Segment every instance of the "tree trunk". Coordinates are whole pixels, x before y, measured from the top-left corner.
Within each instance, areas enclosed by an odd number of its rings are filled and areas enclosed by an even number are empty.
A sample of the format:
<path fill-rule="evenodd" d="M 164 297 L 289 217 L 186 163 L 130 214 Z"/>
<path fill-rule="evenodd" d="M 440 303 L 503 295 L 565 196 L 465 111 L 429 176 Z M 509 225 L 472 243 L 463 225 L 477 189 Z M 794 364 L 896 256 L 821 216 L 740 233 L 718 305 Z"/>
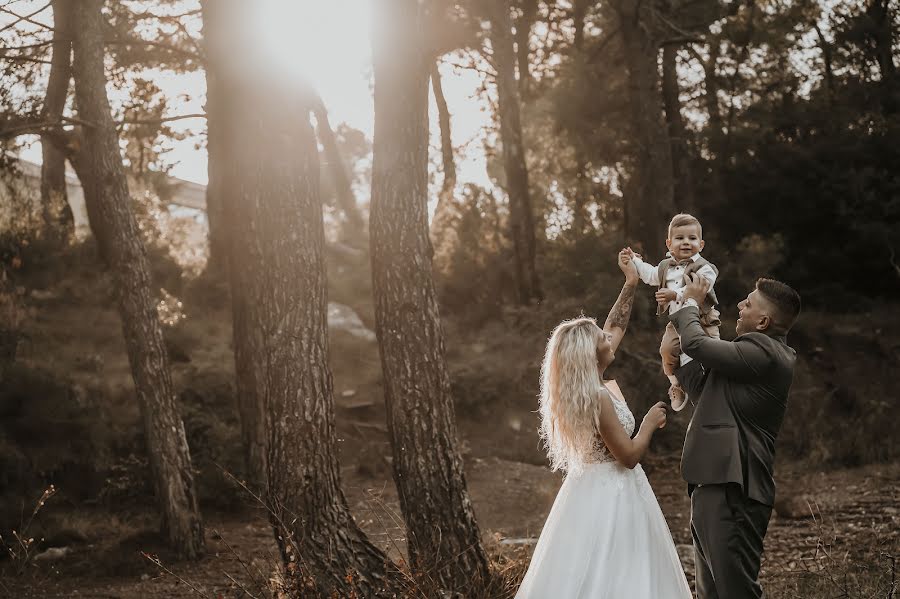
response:
<path fill-rule="evenodd" d="M 222 113 L 222 107 L 224 91 L 215 71 L 209 64 L 209 58 L 215 47 L 224 41 L 216 38 L 218 33 L 215 24 L 217 4 L 214 0 L 201 0 L 201 6 L 203 25 L 203 44 L 207 59 L 205 71 L 207 89 L 205 110 L 207 117 L 208 182 L 206 192 L 206 213 L 208 225 L 208 239 L 209 255 L 207 265 L 207 271 L 217 277 L 225 275 L 228 266 L 227 225 L 224 219 L 224 196 L 228 188 L 228 173 L 223 164 L 224 154 L 227 150 L 223 143 L 223 119 L 228 117 Z"/>
<path fill-rule="evenodd" d="M 79 118 L 86 122 L 78 161 L 87 184 L 84 190 L 90 219 L 102 233 L 97 240 L 102 254 L 115 275 L 119 307 L 128 355 L 144 425 L 144 432 L 157 500 L 160 504 L 163 528 L 170 544 L 183 558 L 198 558 L 204 551 L 204 540 L 189 452 L 182 421 L 177 408 L 162 331 L 154 300 L 148 260 L 132 207 L 120 153 L 119 141 L 111 114 L 105 86 L 102 0 L 84 0 L 78 4 L 74 22 L 74 65 L 75 93 Z"/>
<path fill-rule="evenodd" d="M 233 46 L 229 20 L 234 18 L 233 5 L 217 0 L 203 0 L 202 5 L 204 42 L 207 55 L 207 72 L 208 90 L 207 107 L 210 154 L 209 159 L 210 177 L 207 198 L 216 204 L 217 226 L 213 227 L 213 218 L 210 214 L 211 253 L 217 245 L 219 254 L 216 259 L 226 264 L 231 291 L 237 405 L 241 429 L 241 436 L 248 482 L 259 491 L 264 487 L 266 467 L 264 424 L 266 389 L 266 371 L 263 356 L 263 333 L 252 309 L 251 286 L 246 269 L 241 268 L 242 253 L 249 247 L 252 233 L 248 228 L 244 205 L 241 201 L 244 183 L 239 170 L 240 165 L 234 162 L 234 148 L 247 142 L 234 136 L 229 123 L 240 117 L 233 98 L 237 90 L 229 88 L 225 76 Z"/>
<path fill-rule="evenodd" d="M 537 0 L 520 0 L 521 13 L 515 24 L 515 37 L 519 92 L 521 98 L 527 98 L 529 93 L 531 78 L 529 66 L 530 42 L 531 29 L 534 22 L 538 6 Z"/>
<path fill-rule="evenodd" d="M 317 126 L 318 138 L 324 149 L 334 187 L 338 205 L 344 214 L 343 241 L 354 247 L 363 247 L 367 244 L 364 235 L 364 222 L 353 193 L 350 178 L 337 144 L 334 133 L 330 125 L 326 108 L 320 97 L 314 97 L 313 109 Z"/>
<path fill-rule="evenodd" d="M 379 18 L 374 41 L 375 123 L 371 218 L 372 269 L 377 331 L 384 374 L 388 426 L 393 452 L 393 472 L 408 533 L 409 560 L 414 573 L 426 576 L 451 591 L 472 591 L 488 581 L 488 564 L 466 487 L 458 441 L 431 264 L 427 216 L 428 105 L 427 89 L 431 57 L 425 53 L 420 24 L 423 10 L 416 0 L 383 0 L 376 5 Z"/>
<path fill-rule="evenodd" d="M 629 76 L 628 83 L 635 162 L 631 178 L 633 193 L 629 193 L 629 225 L 632 229 L 626 233 L 631 241 L 641 241 L 648 259 L 655 260 L 663 256 L 665 235 L 664 224 L 674 211 L 672 157 L 663 117 L 663 107 L 659 88 L 658 47 L 651 34 L 650 7 L 625 0 L 617 0 L 614 6 L 618 13 Z"/>
<path fill-rule="evenodd" d="M 895 82 L 896 66 L 894 62 L 894 30 L 896 26 L 889 0 L 869 0 L 866 10 L 866 14 L 870 21 L 872 29 L 872 43 L 881 76 L 880 86 L 882 91 L 882 107 L 885 114 L 890 115 L 894 114 L 898 108 L 898 100 L 895 88 Z"/>
<path fill-rule="evenodd" d="M 74 235 L 74 221 L 73 214 L 67 200 L 67 194 L 65 170 L 66 158 L 65 154 L 46 134 L 41 141 L 42 160 L 40 189 L 45 230 L 51 239 L 64 242 L 70 240 Z M 43 122 L 60 121 L 65 108 L 72 71 L 71 61 L 72 35 L 71 28 L 73 3 L 64 0 L 53 0 L 54 36 L 50 72 L 41 115 Z"/>
<path fill-rule="evenodd" d="M 723 170 L 726 163 L 724 137 L 724 125 L 719 104 L 719 92 L 720 88 L 717 71 L 717 65 L 721 50 L 719 37 L 712 36 L 709 42 L 709 57 L 705 60 L 701 60 L 704 72 L 704 83 L 705 87 L 704 98 L 708 116 L 707 132 L 708 148 L 712 158 L 708 160 L 710 172 L 710 183 L 715 202 L 720 205 L 726 205 L 728 200 L 723 183 Z"/>
<path fill-rule="evenodd" d="M 225 204 L 228 223 L 240 223 L 243 233 L 232 238 L 231 269 L 235 290 L 235 346 L 240 388 L 242 372 L 248 373 L 247 388 L 265 402 L 255 411 L 264 432 L 265 497 L 274 533 L 282 555 L 290 596 L 306 596 L 315 592 L 327 597 L 388 597 L 400 592 L 400 575 L 383 553 L 370 543 L 354 521 L 340 486 L 331 371 L 328 365 L 328 352 L 324 225 L 319 182 L 319 157 L 310 117 L 311 97 L 276 81 L 255 66 L 253 48 L 257 42 L 245 26 L 247 3 L 215 0 L 223 10 L 222 33 L 229 42 L 217 52 L 216 62 L 228 93 L 227 125 L 228 171 L 236 174 Z"/>
<path fill-rule="evenodd" d="M 584 235 L 588 221 L 587 205 L 590 193 L 588 163 L 585 154 L 585 148 L 579 134 L 573 141 L 576 169 L 576 192 L 573 204 L 573 220 L 572 229 L 576 240 Z M 580 74 L 584 72 L 585 61 L 584 50 L 584 29 L 587 12 L 592 0 L 575 0 L 572 9 L 572 14 L 574 25 L 574 53 L 575 73 Z"/>
<path fill-rule="evenodd" d="M 688 135 L 681 112 L 680 95 L 677 72 L 677 57 L 678 47 L 672 44 L 668 44 L 663 47 L 663 95 L 668 134 L 672 157 L 674 185 L 675 209 L 679 211 L 691 212 L 696 209 L 694 188 L 691 170 L 691 159 L 688 141 Z"/>
<path fill-rule="evenodd" d="M 490 33 L 495 68 L 497 72 L 497 86 L 501 142 L 510 214 L 511 236 L 513 241 L 516 282 L 520 302 L 524 304 L 534 300 L 543 300 L 536 268 L 536 246 L 533 211 L 530 199 L 521 123 L 519 97 L 515 81 L 515 59 L 511 33 L 508 0 L 487 0 L 491 28 Z"/>
<path fill-rule="evenodd" d="M 833 50 L 831 44 L 826 40 L 822 31 L 818 24 L 818 22 L 814 20 L 812 24 L 819 41 L 819 45 L 823 55 L 824 65 L 824 78 L 825 84 L 826 108 L 830 111 L 833 103 L 835 88 L 834 83 L 833 60 Z M 825 118 L 826 121 L 829 125 L 833 119 Z"/>
<path fill-rule="evenodd" d="M 451 133 L 450 115 L 442 87 L 440 74 L 437 63 L 432 63 L 430 70 L 430 78 L 437 108 L 441 140 L 441 147 L 443 174 L 442 183 L 430 228 L 431 241 L 435 249 L 436 262 L 439 255 L 446 259 L 452 252 L 451 248 L 443 247 L 450 232 L 447 229 L 453 213 L 452 206 L 457 179 Z"/>

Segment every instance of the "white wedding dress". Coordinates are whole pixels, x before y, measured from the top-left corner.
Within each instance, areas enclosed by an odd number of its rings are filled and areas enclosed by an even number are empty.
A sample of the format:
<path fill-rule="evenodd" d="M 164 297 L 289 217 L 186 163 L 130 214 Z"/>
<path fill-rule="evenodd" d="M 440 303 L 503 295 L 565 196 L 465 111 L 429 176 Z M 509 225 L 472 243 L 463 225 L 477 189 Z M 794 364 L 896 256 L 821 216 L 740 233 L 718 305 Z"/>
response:
<path fill-rule="evenodd" d="M 689 599 L 692 595 L 677 554 L 671 534 L 655 496 L 640 465 L 631 470 L 619 464 L 599 441 L 593 458 L 578 475 L 567 475 L 560 489 L 540 535 L 527 572 L 516 595 L 517 599 Z M 614 380 L 605 384 L 610 391 L 618 418 L 629 435 L 634 432 L 635 420 Z"/>

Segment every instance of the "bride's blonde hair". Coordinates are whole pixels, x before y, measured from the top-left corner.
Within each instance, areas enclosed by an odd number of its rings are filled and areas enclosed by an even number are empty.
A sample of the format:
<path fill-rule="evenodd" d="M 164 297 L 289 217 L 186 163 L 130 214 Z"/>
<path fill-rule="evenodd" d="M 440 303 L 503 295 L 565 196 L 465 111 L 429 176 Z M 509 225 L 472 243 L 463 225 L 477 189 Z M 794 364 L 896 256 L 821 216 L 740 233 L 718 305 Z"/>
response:
<path fill-rule="evenodd" d="M 561 470 L 571 473 L 579 473 L 594 447 L 595 437 L 598 433 L 601 408 L 600 394 L 604 389 L 600 379 L 597 361 L 597 347 L 602 331 L 593 318 L 581 317 L 561 322 L 554 330 L 548 342 L 541 370 L 540 414 L 541 418 L 540 435 L 546 447 L 552 470 Z"/>

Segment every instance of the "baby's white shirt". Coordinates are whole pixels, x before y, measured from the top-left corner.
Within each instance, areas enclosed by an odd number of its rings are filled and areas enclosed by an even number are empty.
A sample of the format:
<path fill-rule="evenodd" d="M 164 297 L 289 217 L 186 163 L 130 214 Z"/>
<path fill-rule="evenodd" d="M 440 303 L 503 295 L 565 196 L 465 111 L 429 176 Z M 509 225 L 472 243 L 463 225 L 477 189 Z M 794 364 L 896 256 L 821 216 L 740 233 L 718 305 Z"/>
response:
<path fill-rule="evenodd" d="M 684 280 L 685 265 L 676 264 L 667 270 L 665 287 L 676 291 L 676 300 L 670 301 L 665 310 L 671 315 L 683 308 L 685 304 L 683 293 L 685 285 Z M 647 264 L 642 259 L 635 257 L 634 262 L 641 280 L 648 285 L 660 287 L 658 266 Z M 716 270 L 707 264 L 697 270 L 697 274 L 710 282 L 710 290 L 715 283 L 717 276 Z M 680 362 L 682 366 L 692 360 L 683 351 L 680 356 Z M 700 256 L 699 252 L 690 257 L 691 261 L 696 261 Z"/>

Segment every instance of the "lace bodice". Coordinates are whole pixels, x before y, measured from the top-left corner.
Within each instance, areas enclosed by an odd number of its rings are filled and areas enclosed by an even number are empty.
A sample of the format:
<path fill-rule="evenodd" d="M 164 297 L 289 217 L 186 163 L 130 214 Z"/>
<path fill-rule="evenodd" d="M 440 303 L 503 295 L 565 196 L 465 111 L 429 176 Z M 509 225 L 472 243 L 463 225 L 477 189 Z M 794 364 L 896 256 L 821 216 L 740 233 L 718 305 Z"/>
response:
<path fill-rule="evenodd" d="M 629 437 L 633 434 L 635 427 L 635 419 L 630 409 L 622 396 L 617 384 L 613 381 L 606 381 L 605 385 L 610 394 L 613 406 L 619 421 L 622 425 Z M 606 462 L 615 461 L 615 459 L 608 450 L 599 434 L 595 438 L 594 451 L 590 461 L 593 462 Z"/>

